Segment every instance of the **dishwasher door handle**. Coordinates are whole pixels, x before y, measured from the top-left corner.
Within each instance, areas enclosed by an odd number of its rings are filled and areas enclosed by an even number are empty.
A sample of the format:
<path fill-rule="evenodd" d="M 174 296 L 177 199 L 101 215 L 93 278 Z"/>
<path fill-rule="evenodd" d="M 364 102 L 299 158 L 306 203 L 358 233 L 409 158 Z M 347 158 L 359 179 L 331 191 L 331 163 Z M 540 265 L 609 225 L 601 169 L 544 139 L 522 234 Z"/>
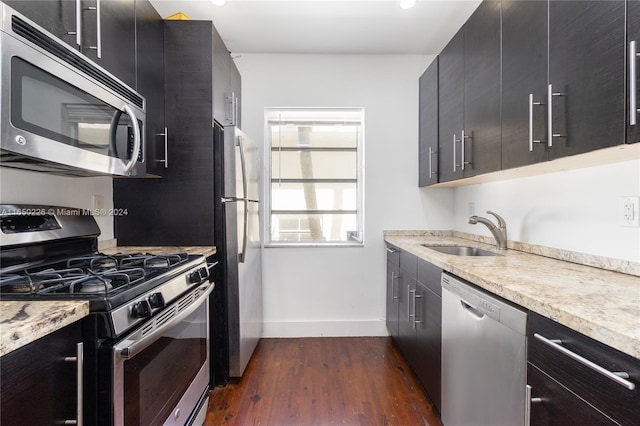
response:
<path fill-rule="evenodd" d="M 480 311 L 462 300 L 460 300 L 460 302 L 462 306 L 470 315 L 476 319 L 480 320 L 484 318 L 485 314 Z"/>

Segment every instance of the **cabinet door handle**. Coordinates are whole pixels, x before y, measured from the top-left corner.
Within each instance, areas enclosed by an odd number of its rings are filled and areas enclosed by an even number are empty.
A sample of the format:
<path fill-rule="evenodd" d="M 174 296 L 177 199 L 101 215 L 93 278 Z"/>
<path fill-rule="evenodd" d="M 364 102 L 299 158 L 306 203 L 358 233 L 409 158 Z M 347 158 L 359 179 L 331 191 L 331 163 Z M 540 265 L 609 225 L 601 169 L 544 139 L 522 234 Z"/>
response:
<path fill-rule="evenodd" d="M 422 324 L 423 322 L 422 320 L 418 320 L 417 317 L 416 303 L 416 299 L 419 299 L 423 297 L 422 295 L 417 293 L 417 289 L 413 291 L 413 302 L 412 300 L 413 308 L 413 328 L 416 328 L 417 323 L 418 324 Z"/>
<path fill-rule="evenodd" d="M 637 125 L 637 115 L 638 111 L 637 104 L 637 58 L 639 55 L 636 48 L 636 40 L 629 42 L 629 114 L 629 125 Z"/>
<path fill-rule="evenodd" d="M 532 92 L 529 95 L 529 151 L 532 152 L 534 143 L 541 143 L 541 140 L 534 140 L 533 127 L 534 122 L 533 109 L 534 105 L 544 105 L 540 102 L 534 102 L 534 96 Z"/>
<path fill-rule="evenodd" d="M 101 58 L 102 49 L 101 36 L 101 0 L 96 0 L 96 29 L 97 51 L 97 58 Z"/>
<path fill-rule="evenodd" d="M 397 251 L 397 250 L 390 248 L 387 247 L 386 250 L 388 253 L 396 253 Z"/>
<path fill-rule="evenodd" d="M 167 169 L 168 167 L 168 128 L 164 126 L 164 133 L 159 133 L 155 135 L 158 136 L 163 136 L 164 138 L 164 159 L 162 160 L 156 160 L 156 162 L 163 163 L 164 163 L 164 168 Z"/>
<path fill-rule="evenodd" d="M 81 47 L 82 39 L 82 34 L 81 36 L 82 26 L 81 22 L 82 20 L 82 9 L 81 0 L 75 0 L 76 23 L 76 30 L 67 32 L 68 35 L 76 35 L 76 44 Z"/>
<path fill-rule="evenodd" d="M 553 85 L 549 83 L 548 88 L 548 109 L 547 107 L 548 113 L 548 146 L 552 147 L 554 137 L 562 137 L 565 135 L 553 133 L 553 97 L 565 96 L 564 93 L 557 92 L 553 92 Z"/>
<path fill-rule="evenodd" d="M 236 125 L 237 109 L 237 99 L 234 92 L 232 92 L 224 96 L 227 101 L 227 107 L 228 109 L 226 122 L 230 125 Z"/>
<path fill-rule="evenodd" d="M 465 158 L 465 139 L 471 139 L 471 136 L 467 135 L 465 135 L 465 131 L 463 129 L 461 132 L 461 152 L 462 150 L 461 157 L 461 168 L 463 172 L 465 169 L 465 165 L 470 165 L 471 163 L 472 162 L 467 162 Z"/>
<path fill-rule="evenodd" d="M 636 385 L 632 382 L 626 379 L 630 376 L 625 372 L 612 372 L 589 360 L 561 346 L 562 342 L 561 340 L 554 341 L 546 338 L 538 333 L 534 333 L 534 338 L 540 341 L 546 345 L 558 351 L 581 364 L 602 375 L 622 386 L 630 390 L 634 390 Z"/>
<path fill-rule="evenodd" d="M 91 6 L 83 9 L 90 11 L 96 11 L 96 46 L 87 46 L 87 49 L 96 50 L 96 54 L 97 58 L 101 58 L 101 54 L 102 50 L 101 45 L 101 0 L 96 0 L 96 6 Z"/>
<path fill-rule="evenodd" d="M 407 320 L 410 324 L 411 322 L 411 316 L 412 318 L 411 311 L 411 302 L 410 304 L 411 297 L 411 293 L 414 292 L 415 292 L 415 290 L 411 290 L 409 283 L 407 286 Z"/>
<path fill-rule="evenodd" d="M 413 308 L 413 313 L 411 313 L 411 309 L 409 307 L 409 320 L 412 325 L 413 328 L 415 328 L 415 323 L 416 325 L 415 319 L 416 299 L 416 289 L 412 289 L 414 290 L 409 290 L 409 294 L 411 295 L 409 306 L 410 304 Z"/>
<path fill-rule="evenodd" d="M 531 403 L 541 403 L 543 399 L 538 397 L 532 398 L 532 388 L 530 385 L 526 385 L 525 390 L 525 426 L 530 426 L 531 416 Z"/>
<path fill-rule="evenodd" d="M 434 173 L 432 167 L 432 159 L 434 155 L 437 155 L 438 151 L 433 151 L 432 147 L 429 147 L 428 149 L 429 163 L 429 179 L 435 174 L 437 174 L 437 172 Z"/>
<path fill-rule="evenodd" d="M 458 165 L 456 162 L 456 143 L 459 141 L 456 139 L 456 135 L 454 133 L 453 138 L 453 172 L 456 172 Z"/>
<path fill-rule="evenodd" d="M 396 296 L 395 285 L 395 280 L 400 277 L 394 274 L 396 273 L 392 272 L 391 273 L 391 283 L 392 289 L 391 287 L 392 299 L 395 300 L 399 300 L 399 296 Z"/>
<path fill-rule="evenodd" d="M 239 106 L 238 97 L 234 94 L 236 93 L 232 93 L 233 97 L 233 125 L 237 126 L 238 124 L 238 110 Z"/>
<path fill-rule="evenodd" d="M 64 425 L 72 425 L 83 426 L 83 343 L 81 342 L 76 345 L 76 357 L 65 357 L 64 362 L 76 362 L 77 384 L 76 388 L 77 392 L 77 399 L 76 420 L 65 420 Z"/>

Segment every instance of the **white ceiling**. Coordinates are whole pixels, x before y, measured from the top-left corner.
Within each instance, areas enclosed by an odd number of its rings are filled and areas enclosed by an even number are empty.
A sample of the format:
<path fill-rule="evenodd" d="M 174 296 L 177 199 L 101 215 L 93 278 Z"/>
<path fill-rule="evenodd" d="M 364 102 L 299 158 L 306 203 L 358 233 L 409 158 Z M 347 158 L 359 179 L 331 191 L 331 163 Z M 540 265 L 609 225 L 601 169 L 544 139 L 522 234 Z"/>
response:
<path fill-rule="evenodd" d="M 212 20 L 230 51 L 236 53 L 302 53 L 325 54 L 438 54 L 441 50 L 479 5 L 482 0 L 419 0 L 416 6 L 410 9 L 401 9 L 397 0 L 228 0 L 225 6 L 215 6 L 208 0 L 150 0 L 161 16 L 165 17 L 181 11 L 194 20 Z"/>

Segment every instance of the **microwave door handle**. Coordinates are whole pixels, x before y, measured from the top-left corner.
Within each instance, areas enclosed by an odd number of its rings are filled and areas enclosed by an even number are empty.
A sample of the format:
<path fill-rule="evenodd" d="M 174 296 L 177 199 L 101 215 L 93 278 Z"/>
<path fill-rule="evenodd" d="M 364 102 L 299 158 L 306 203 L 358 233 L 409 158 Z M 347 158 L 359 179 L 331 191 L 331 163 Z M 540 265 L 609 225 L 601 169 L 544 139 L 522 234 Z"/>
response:
<path fill-rule="evenodd" d="M 117 128 L 123 111 L 117 109 L 114 113 L 111 120 L 110 127 L 109 150 L 109 155 L 116 158 L 119 158 L 117 147 L 116 139 L 117 135 Z"/>
<path fill-rule="evenodd" d="M 138 156 L 140 149 L 141 143 L 141 139 L 140 130 L 137 118 L 134 112 L 128 105 L 124 105 L 123 108 L 124 112 L 129 116 L 132 122 L 132 126 L 134 131 L 134 144 L 132 152 L 131 158 L 128 163 L 127 162 L 124 169 L 124 173 L 127 174 L 131 171 L 137 162 Z M 112 128 L 112 132 L 114 131 Z"/>

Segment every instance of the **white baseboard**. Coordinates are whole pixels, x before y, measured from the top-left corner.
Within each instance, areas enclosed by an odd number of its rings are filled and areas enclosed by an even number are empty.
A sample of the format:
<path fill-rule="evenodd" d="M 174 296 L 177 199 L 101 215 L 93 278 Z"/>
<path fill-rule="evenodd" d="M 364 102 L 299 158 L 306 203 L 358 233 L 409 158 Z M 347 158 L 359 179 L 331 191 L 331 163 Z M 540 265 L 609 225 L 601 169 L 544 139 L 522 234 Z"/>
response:
<path fill-rule="evenodd" d="M 314 321 L 292 322 L 264 322 L 262 337 L 269 338 L 298 337 L 353 337 L 388 336 L 386 325 L 384 320 L 372 320 L 370 321 Z"/>

